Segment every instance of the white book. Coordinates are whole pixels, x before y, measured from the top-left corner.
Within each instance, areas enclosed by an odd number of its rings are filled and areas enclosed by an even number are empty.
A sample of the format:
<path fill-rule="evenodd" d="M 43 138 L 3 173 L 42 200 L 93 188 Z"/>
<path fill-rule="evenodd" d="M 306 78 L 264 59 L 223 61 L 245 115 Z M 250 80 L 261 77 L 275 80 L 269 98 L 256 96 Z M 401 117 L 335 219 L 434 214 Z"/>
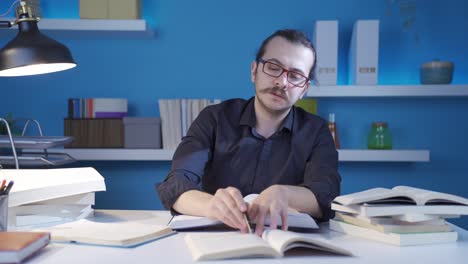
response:
<path fill-rule="evenodd" d="M 94 205 L 95 203 L 95 193 L 93 192 L 89 192 L 91 193 L 86 193 L 74 195 L 66 196 L 58 198 L 53 199 L 45 200 L 35 203 L 31 203 L 30 205 L 70 205 L 74 204 L 89 205 Z"/>
<path fill-rule="evenodd" d="M 311 249 L 314 251 L 324 251 L 343 255 L 352 256 L 352 253 L 347 249 L 334 245 L 333 241 L 319 234 L 304 234 L 280 230 L 264 230 L 262 237 L 252 234 L 243 234 L 239 232 L 191 233 L 185 236 L 185 241 L 195 261 L 226 259 L 255 257 L 253 258 L 264 257 L 282 257 L 286 251 L 298 247 Z"/>
<path fill-rule="evenodd" d="M 180 100 L 181 114 L 181 132 L 183 138 L 187 133 L 188 128 L 187 115 L 187 103 L 188 99 L 182 99 Z"/>
<path fill-rule="evenodd" d="M 170 124 L 170 118 L 169 113 L 168 100 L 166 99 L 159 99 L 158 101 L 160 116 L 161 121 L 162 139 L 163 149 L 169 149 L 169 144 Z"/>
<path fill-rule="evenodd" d="M 317 55 L 315 73 L 315 78 L 317 81 L 317 85 L 337 85 L 338 59 L 338 20 L 331 20 L 329 21 L 316 21 L 315 24 L 313 37 L 312 41 L 314 45 Z"/>
<path fill-rule="evenodd" d="M 379 33 L 379 20 L 358 20 L 354 24 L 349 52 L 349 83 L 353 85 L 377 85 L 378 81 Z"/>
<path fill-rule="evenodd" d="M 361 204 L 367 203 L 368 204 L 404 204 L 427 205 L 468 205 L 468 199 L 463 197 L 446 193 L 438 192 L 417 188 L 406 186 L 396 186 L 391 189 L 383 188 L 374 188 L 359 192 L 339 196 L 334 199 L 334 202 L 344 205 Z"/>
<path fill-rule="evenodd" d="M 365 217 L 369 217 L 392 216 L 410 214 L 423 214 L 439 216 L 444 215 L 468 215 L 468 206 L 456 205 L 429 205 L 425 206 L 407 205 L 376 205 L 372 204 L 356 205 L 350 205 L 346 206 L 334 203 L 331 204 L 331 209 L 336 211 L 354 214 L 358 214 Z"/>
<path fill-rule="evenodd" d="M 358 217 L 351 215 L 339 213 L 336 213 L 335 220 L 337 220 L 348 223 L 354 225 L 374 230 L 385 233 L 416 233 L 439 232 L 445 232 L 452 231 L 452 228 L 446 223 L 442 225 L 433 225 L 429 223 L 421 223 L 397 222 L 393 222 L 382 224 L 378 224 L 370 223 Z"/>
<path fill-rule="evenodd" d="M 414 233 L 403 234 L 393 233 L 384 233 L 374 230 L 331 219 L 329 222 L 329 226 L 331 230 L 344 233 L 355 236 L 373 240 L 394 245 L 401 246 L 420 245 L 427 244 L 448 243 L 457 241 L 458 235 L 457 231 L 445 232 Z"/>
<path fill-rule="evenodd" d="M 29 230 L 32 228 L 45 227 L 53 225 L 61 224 L 86 218 L 92 216 L 94 211 L 90 205 L 84 205 L 73 205 L 23 205 L 11 208 L 9 208 L 9 228 L 16 230 Z"/>
<path fill-rule="evenodd" d="M 172 229 L 177 230 L 189 229 L 205 227 L 213 226 L 222 225 L 222 222 L 218 220 L 214 220 L 204 217 L 199 216 L 183 215 L 177 215 L 172 218 L 169 225 Z M 301 213 L 291 209 L 288 213 L 288 226 L 293 228 L 310 229 L 317 229 L 318 227 L 315 221 L 309 214 Z M 251 194 L 244 197 L 244 202 L 251 203 L 259 194 Z M 265 221 L 265 225 L 269 226 L 270 220 L 268 217 Z M 281 219 L 279 219 L 278 225 L 282 225 Z M 255 224 L 254 220 L 251 224 Z"/>
<path fill-rule="evenodd" d="M 10 193 L 9 200 L 9 207 L 27 204 L 74 195 L 92 192 L 102 191 L 106 190 L 104 179 L 94 168 L 87 167 L 81 168 L 44 169 L 7 169 L 1 170 L 2 177 L 14 181 L 14 185 Z"/>

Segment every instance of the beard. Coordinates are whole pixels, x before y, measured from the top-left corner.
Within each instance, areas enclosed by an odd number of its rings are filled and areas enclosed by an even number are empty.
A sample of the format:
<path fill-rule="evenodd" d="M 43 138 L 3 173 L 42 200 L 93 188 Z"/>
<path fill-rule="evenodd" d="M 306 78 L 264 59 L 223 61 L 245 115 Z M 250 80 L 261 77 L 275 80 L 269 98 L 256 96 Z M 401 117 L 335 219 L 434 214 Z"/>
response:
<path fill-rule="evenodd" d="M 268 112 L 275 115 L 279 114 L 283 114 L 289 111 L 291 107 L 289 100 L 288 94 L 280 87 L 275 86 L 261 89 L 258 93 L 257 97 L 260 104 L 263 109 Z M 272 100 L 270 97 L 273 96 L 281 97 L 277 100 Z"/>

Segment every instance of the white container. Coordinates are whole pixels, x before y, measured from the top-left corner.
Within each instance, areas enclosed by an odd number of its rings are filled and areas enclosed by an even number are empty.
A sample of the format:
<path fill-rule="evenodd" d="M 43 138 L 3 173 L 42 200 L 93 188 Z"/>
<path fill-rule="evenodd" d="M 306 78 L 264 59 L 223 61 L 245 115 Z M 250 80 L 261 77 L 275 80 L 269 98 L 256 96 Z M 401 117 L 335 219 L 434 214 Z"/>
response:
<path fill-rule="evenodd" d="M 359 20 L 354 23 L 351 43 L 349 51 L 349 84 L 354 85 L 377 85 L 378 81 L 379 33 L 379 20 Z"/>
<path fill-rule="evenodd" d="M 315 21 L 315 27 L 312 41 L 317 53 L 316 65 L 314 74 L 316 82 L 316 85 L 337 85 L 338 57 L 338 20 L 332 20 L 330 21 Z"/>

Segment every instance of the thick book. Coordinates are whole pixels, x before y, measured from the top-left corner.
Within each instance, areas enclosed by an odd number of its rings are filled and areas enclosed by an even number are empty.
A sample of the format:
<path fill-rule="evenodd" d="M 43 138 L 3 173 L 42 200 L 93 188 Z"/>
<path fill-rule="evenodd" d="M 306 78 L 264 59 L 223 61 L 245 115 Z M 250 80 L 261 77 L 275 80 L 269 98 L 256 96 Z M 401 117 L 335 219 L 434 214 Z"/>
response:
<path fill-rule="evenodd" d="M 9 207 L 13 207 L 52 199 L 61 198 L 73 195 L 81 194 L 106 190 L 104 179 L 95 168 L 87 167 L 81 168 L 44 169 L 3 169 L 2 173 L 4 177 L 14 181 L 15 185 L 10 194 L 9 199 Z"/>
<path fill-rule="evenodd" d="M 221 221 L 217 220 L 210 219 L 206 217 L 186 215 L 178 215 L 173 217 L 169 223 L 169 225 L 172 229 L 177 230 L 192 229 L 223 225 Z M 297 210 L 290 209 L 288 212 L 288 227 L 292 228 L 303 229 L 317 229 L 318 227 L 314 219 L 310 215 L 296 211 Z M 244 202 L 251 203 L 259 194 L 251 194 L 244 197 Z M 267 226 L 270 224 L 270 220 L 268 217 L 265 221 L 265 225 Z M 278 225 L 282 225 L 281 219 L 279 219 Z M 250 223 L 255 225 L 255 222 Z"/>
<path fill-rule="evenodd" d="M 366 203 L 371 204 L 403 204 L 426 205 L 468 205 L 468 199 L 463 197 L 446 193 L 438 192 L 417 188 L 406 186 L 397 186 L 391 189 L 383 188 L 375 188 L 367 190 L 346 195 L 339 196 L 334 199 L 334 202 L 343 205 L 362 204 Z"/>
<path fill-rule="evenodd" d="M 442 225 L 436 224 L 432 224 L 431 222 L 417 223 L 412 223 L 400 221 L 396 221 L 388 223 L 382 224 L 371 223 L 361 218 L 337 212 L 335 216 L 335 220 L 348 223 L 357 226 L 363 227 L 369 229 L 375 230 L 384 233 L 416 233 L 439 232 L 447 232 L 452 231 L 451 226 L 446 223 Z"/>
<path fill-rule="evenodd" d="M 318 234 L 304 234 L 280 230 L 264 230 L 262 237 L 252 234 L 243 234 L 239 232 L 194 233 L 186 234 L 185 239 L 186 243 L 195 261 L 224 259 L 258 257 L 282 257 L 286 251 L 297 247 L 312 249 L 312 251 L 324 251 L 347 256 L 352 256 L 352 253 L 347 249 L 334 245 L 333 242 Z"/>
<path fill-rule="evenodd" d="M 50 239 L 50 234 L 45 232 L 0 232 L 0 263 L 19 263 L 35 253 L 44 247 L 49 243 Z"/>
<path fill-rule="evenodd" d="M 431 244 L 455 242 L 458 238 L 458 234 L 456 231 L 444 232 L 410 233 L 385 233 L 371 229 L 366 228 L 358 226 L 352 224 L 337 220 L 331 219 L 329 222 L 330 229 L 339 232 L 368 239 L 399 246 L 422 245 L 427 244 Z"/>

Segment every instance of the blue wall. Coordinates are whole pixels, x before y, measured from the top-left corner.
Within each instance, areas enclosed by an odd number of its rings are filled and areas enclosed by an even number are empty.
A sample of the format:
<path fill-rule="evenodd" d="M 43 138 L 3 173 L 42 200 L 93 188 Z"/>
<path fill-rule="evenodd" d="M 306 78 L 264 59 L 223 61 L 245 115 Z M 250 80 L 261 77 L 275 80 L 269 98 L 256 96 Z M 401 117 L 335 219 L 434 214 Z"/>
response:
<path fill-rule="evenodd" d="M 462 0 L 416 0 L 415 24 L 406 32 L 402 26 L 402 17 L 396 4 L 386 0 L 271 1 L 235 1 L 145 0 L 143 15 L 157 31 L 153 39 L 117 39 L 68 37 L 59 39 L 70 47 L 79 66 L 69 71 L 40 76 L 0 79 L 0 117 L 12 111 L 15 116 L 33 117 L 41 121 L 47 135 L 63 135 L 63 119 L 67 111 L 67 97 L 125 97 L 129 99 L 131 116 L 159 116 L 157 100 L 161 98 L 218 98 L 225 99 L 235 97 L 248 98 L 254 94 L 249 78 L 250 64 L 259 45 L 264 38 L 279 28 L 299 28 L 311 37 L 315 20 L 339 19 L 339 84 L 347 84 L 347 53 L 353 22 L 358 19 L 380 19 L 379 84 L 419 84 L 419 64 L 433 59 L 450 60 L 455 63 L 454 84 L 468 84 L 468 41 L 466 32 L 468 3 Z M 394 149 L 431 149 L 431 163 L 340 163 L 343 194 L 377 186 L 388 187 L 405 184 L 468 196 L 468 154 L 467 125 L 468 102 L 466 98 L 397 98 L 349 99 L 331 98 L 318 100 L 319 112 L 322 116 L 335 111 L 342 148 L 366 148 L 366 136 L 372 121 L 385 120 L 389 122 L 394 139 Z M 95 167 L 106 177 L 107 191 L 97 195 L 97 208 L 158 209 L 162 207 L 153 190 L 153 183 L 163 180 L 170 167 L 170 162 L 83 162 L 78 165 Z M 42 0 L 44 18 L 78 18 L 78 1 Z M 453 221 L 468 229 L 468 218 Z M 6 1 L 1 1 L 0 10 L 6 10 Z M 1 37 L 0 45 L 4 45 L 8 39 Z"/>

